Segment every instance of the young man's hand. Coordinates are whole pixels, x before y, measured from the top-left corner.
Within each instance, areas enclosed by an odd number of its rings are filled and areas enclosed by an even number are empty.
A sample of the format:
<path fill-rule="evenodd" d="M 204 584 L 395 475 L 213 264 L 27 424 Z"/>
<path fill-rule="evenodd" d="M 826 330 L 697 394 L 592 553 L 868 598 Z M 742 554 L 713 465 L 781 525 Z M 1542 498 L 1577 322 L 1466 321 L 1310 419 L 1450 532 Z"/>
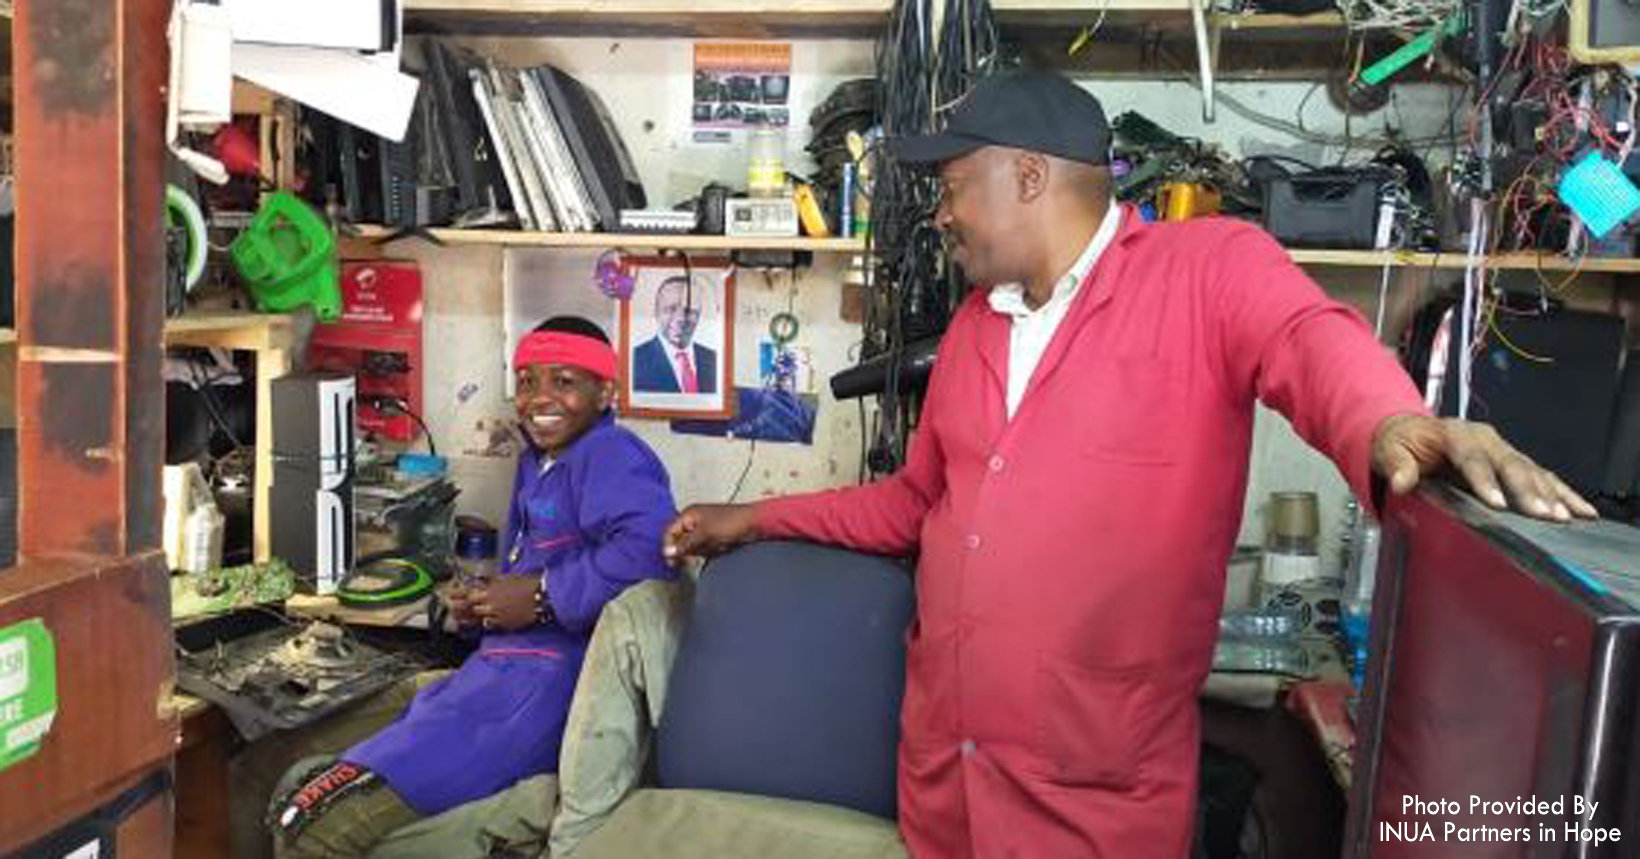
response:
<path fill-rule="evenodd" d="M 472 592 L 471 588 L 458 584 L 452 584 L 445 588 L 442 594 L 442 598 L 448 610 L 450 618 L 458 628 L 479 625 L 480 619 L 474 611 L 472 605 Z"/>
<path fill-rule="evenodd" d="M 487 580 L 470 590 L 471 608 L 481 625 L 486 629 L 516 630 L 534 625 L 538 621 L 536 595 L 542 581 L 535 575 L 501 575 Z"/>

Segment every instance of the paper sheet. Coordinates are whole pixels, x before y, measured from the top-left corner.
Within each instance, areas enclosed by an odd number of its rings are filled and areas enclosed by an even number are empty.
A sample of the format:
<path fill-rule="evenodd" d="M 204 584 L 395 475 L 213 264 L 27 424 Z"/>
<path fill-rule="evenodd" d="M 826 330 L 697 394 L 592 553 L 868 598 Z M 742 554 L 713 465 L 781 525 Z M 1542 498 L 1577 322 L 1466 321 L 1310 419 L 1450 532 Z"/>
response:
<path fill-rule="evenodd" d="M 227 14 L 218 6 L 192 4 L 180 8 L 177 28 L 172 31 L 172 49 L 177 67 L 177 122 L 184 127 L 214 127 L 231 120 L 231 59 L 232 39 Z"/>
<path fill-rule="evenodd" d="M 388 9 L 383 0 L 225 0 L 224 5 L 232 19 L 234 41 L 241 43 L 260 43 L 377 51 L 393 45 L 392 33 L 384 33 L 384 16 Z"/>
<path fill-rule="evenodd" d="M 348 51 L 238 43 L 233 48 L 233 74 L 393 141 L 403 141 L 415 101 L 420 80 L 386 67 L 371 58 Z"/>

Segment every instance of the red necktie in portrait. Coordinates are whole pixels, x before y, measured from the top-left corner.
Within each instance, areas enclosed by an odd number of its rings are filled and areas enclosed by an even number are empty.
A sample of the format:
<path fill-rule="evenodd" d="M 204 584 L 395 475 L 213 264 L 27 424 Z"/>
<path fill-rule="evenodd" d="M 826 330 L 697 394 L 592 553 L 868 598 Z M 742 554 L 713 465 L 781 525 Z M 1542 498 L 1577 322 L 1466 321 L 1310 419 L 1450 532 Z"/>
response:
<path fill-rule="evenodd" d="M 696 373 L 687 350 L 679 350 L 676 354 L 680 375 L 680 384 L 683 393 L 698 393 L 698 385 Z"/>

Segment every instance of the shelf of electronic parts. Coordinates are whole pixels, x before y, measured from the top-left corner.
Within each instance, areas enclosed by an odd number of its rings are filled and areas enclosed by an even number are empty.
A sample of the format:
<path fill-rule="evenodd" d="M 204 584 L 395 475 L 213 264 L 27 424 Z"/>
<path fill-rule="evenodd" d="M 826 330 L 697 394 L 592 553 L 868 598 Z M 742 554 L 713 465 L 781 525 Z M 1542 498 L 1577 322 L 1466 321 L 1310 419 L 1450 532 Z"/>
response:
<path fill-rule="evenodd" d="M 656 234 L 550 232 L 434 228 L 426 231 L 431 237 L 447 244 L 530 247 L 603 248 L 617 247 L 715 251 L 754 250 L 799 251 L 846 254 L 864 252 L 864 241 L 856 238 L 749 237 L 685 234 L 668 235 Z M 393 234 L 389 229 L 375 226 L 359 227 L 359 236 L 368 239 L 383 239 Z M 414 238 L 415 234 L 407 234 L 402 238 Z"/>
<path fill-rule="evenodd" d="M 1309 266 L 1361 267 L 1381 267 L 1388 263 L 1408 268 L 1461 269 L 1468 265 L 1468 257 L 1462 252 L 1432 253 L 1389 252 L 1385 251 L 1292 249 L 1288 252 L 1295 262 Z M 1640 258 L 1606 257 L 1587 257 L 1572 259 L 1553 253 L 1512 252 L 1492 255 L 1486 259 L 1485 267 L 1496 270 L 1532 270 L 1592 273 L 1640 273 Z"/>
<path fill-rule="evenodd" d="M 893 3 L 888 0 L 406 0 L 405 8 L 413 28 L 426 23 L 430 31 L 520 33 L 629 30 L 704 35 L 751 35 L 766 33 L 873 35 L 882 25 Z M 1086 24 L 1103 15 L 1142 19 L 1154 15 L 1188 18 L 1190 0 L 997 0 L 991 4 L 1001 22 L 1009 24 Z M 1231 30 L 1341 27 L 1339 15 L 1324 13 L 1307 16 L 1247 14 L 1215 14 L 1215 21 Z"/>
<path fill-rule="evenodd" d="M 166 345 L 210 347 L 256 351 L 287 348 L 289 344 L 290 320 L 288 316 L 242 312 L 223 312 L 186 315 L 165 322 L 164 337 Z M 17 343 L 17 333 L 14 328 L 0 328 L 0 345 Z"/>

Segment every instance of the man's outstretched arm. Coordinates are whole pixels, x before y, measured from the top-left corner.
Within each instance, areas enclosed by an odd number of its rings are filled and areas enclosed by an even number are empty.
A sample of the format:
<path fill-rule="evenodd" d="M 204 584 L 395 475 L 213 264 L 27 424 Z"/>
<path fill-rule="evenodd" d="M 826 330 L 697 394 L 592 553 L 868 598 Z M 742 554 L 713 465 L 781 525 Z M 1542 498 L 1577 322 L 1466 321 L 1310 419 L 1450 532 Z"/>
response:
<path fill-rule="evenodd" d="M 1232 384 L 1251 385 L 1259 398 L 1290 419 L 1302 437 L 1332 457 L 1359 498 L 1370 499 L 1370 474 L 1382 476 L 1396 494 L 1412 491 L 1425 475 L 1451 468 L 1486 504 L 1544 518 L 1563 519 L 1595 515 L 1595 509 L 1556 476 L 1510 446 L 1490 425 L 1432 417 L 1407 377 L 1355 312 L 1327 298 L 1267 234 L 1251 229 L 1234 235 L 1218 259 L 1236 261 L 1225 266 L 1215 290 L 1223 310 L 1223 355 Z"/>

